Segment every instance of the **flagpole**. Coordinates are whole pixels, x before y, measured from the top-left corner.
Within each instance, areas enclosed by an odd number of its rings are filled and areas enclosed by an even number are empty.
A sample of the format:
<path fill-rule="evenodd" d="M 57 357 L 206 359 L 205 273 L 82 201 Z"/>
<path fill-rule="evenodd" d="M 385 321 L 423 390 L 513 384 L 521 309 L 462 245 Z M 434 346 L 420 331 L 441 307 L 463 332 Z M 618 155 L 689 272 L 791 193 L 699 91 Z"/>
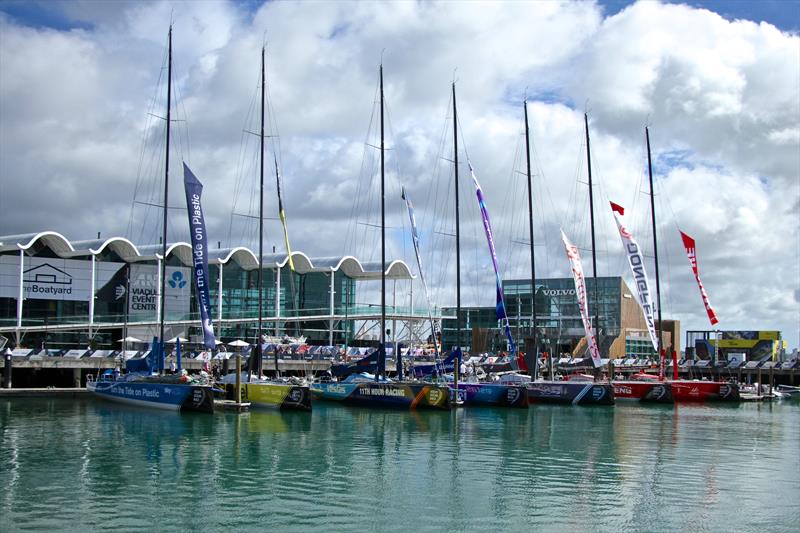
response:
<path fill-rule="evenodd" d="M 526 352 L 526 364 L 529 373 L 535 380 L 538 373 L 538 358 L 537 339 L 536 316 L 536 287 L 535 260 L 533 218 L 532 197 L 532 183 L 530 153 L 529 128 L 527 104 L 527 98 L 524 102 L 525 133 L 527 173 L 529 222 L 530 252 L 531 276 L 532 318 L 531 326 L 532 330 L 532 348 L 533 352 L 532 356 Z"/>
<path fill-rule="evenodd" d="M 454 390 L 458 391 L 458 382 L 461 360 L 461 275 L 460 252 L 460 230 L 459 207 L 459 179 L 457 129 L 457 109 L 456 102 L 455 81 L 452 85 L 453 113 L 453 131 L 454 153 L 455 207 L 456 237 L 456 293 L 457 299 L 456 320 L 457 326 L 456 343 L 457 357 L 454 364 Z"/>
<path fill-rule="evenodd" d="M 160 356 L 158 364 L 159 368 L 159 373 L 163 373 L 164 350 L 165 346 L 164 341 L 165 319 L 166 311 L 165 304 L 167 235 L 168 213 L 169 158 L 170 138 L 171 104 L 171 85 L 172 63 L 172 25 L 170 25 L 168 37 L 168 65 L 167 88 L 166 128 L 165 159 L 164 197 L 163 216 L 162 241 L 161 281 L 160 282 L 160 335 L 159 334 L 160 346 L 159 350 Z"/>
<path fill-rule="evenodd" d="M 658 254 L 656 222 L 654 203 L 654 190 L 649 132 L 649 128 L 645 126 L 650 193 L 651 217 L 653 238 L 656 287 L 656 301 L 658 318 L 657 337 L 657 347 L 659 355 L 659 377 L 663 381 L 664 373 L 665 355 L 663 349 L 663 342 L 662 340 L 663 330 L 661 304 L 661 298 Z"/>

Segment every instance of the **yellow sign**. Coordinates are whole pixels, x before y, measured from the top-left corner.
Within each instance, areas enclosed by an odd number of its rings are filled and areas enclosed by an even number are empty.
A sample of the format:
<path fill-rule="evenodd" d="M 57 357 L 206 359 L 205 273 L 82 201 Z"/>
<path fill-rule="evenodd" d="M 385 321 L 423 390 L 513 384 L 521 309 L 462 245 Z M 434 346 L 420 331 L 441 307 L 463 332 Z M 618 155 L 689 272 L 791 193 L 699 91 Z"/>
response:
<path fill-rule="evenodd" d="M 720 339 L 718 346 L 721 348 L 751 348 L 761 341 L 757 340 L 732 339 Z M 712 345 L 714 342 L 712 340 Z"/>

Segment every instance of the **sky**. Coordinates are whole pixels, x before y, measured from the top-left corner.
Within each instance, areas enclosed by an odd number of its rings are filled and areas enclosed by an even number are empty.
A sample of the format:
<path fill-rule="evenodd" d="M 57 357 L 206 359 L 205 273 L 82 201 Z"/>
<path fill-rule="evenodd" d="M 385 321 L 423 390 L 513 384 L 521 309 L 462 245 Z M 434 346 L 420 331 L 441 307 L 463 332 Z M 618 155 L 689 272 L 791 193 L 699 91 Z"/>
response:
<path fill-rule="evenodd" d="M 55 230 L 74 240 L 122 234 L 138 244 L 158 242 L 163 185 L 167 31 L 172 18 L 174 54 L 169 241 L 184 239 L 188 231 L 181 187 L 181 161 L 187 162 L 205 185 L 204 205 L 212 243 L 255 247 L 258 174 L 257 143 L 260 48 L 267 47 L 266 247 L 284 250 L 277 214 L 274 167 L 279 166 L 292 246 L 314 257 L 352 255 L 364 260 L 380 259 L 378 155 L 378 65 L 383 61 L 385 81 L 388 256 L 416 266 L 400 189 L 403 185 L 415 204 L 422 240 L 424 267 L 435 305 L 454 305 L 455 293 L 451 85 L 455 80 L 458 108 L 464 305 L 493 305 L 494 277 L 466 160 L 470 160 L 487 198 L 503 278 L 530 277 L 522 100 L 527 98 L 530 123 L 537 278 L 570 276 L 559 228 L 581 248 L 587 273 L 591 273 L 584 111 L 589 114 L 598 275 L 630 278 L 608 201 L 624 204 L 629 228 L 651 257 L 653 251 L 644 127 L 650 128 L 662 302 L 665 316 L 680 319 L 683 331 L 711 329 L 677 230 L 696 238 L 700 274 L 723 329 L 779 329 L 791 347 L 798 347 L 800 329 L 800 2 L 623 2 L 511 2 L 0 2 L 0 235 Z M 397 301 L 408 301 L 412 288 L 406 284 L 398 289 Z M 418 305 L 422 292 L 417 282 L 412 290 Z"/>

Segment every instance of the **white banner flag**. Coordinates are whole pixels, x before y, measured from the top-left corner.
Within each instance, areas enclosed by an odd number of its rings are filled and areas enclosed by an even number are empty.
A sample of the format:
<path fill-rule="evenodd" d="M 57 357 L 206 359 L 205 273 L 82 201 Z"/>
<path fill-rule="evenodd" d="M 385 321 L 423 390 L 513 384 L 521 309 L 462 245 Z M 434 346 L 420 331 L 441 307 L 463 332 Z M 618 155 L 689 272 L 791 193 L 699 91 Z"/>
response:
<path fill-rule="evenodd" d="M 639 298 L 639 304 L 642 310 L 652 343 L 655 351 L 659 352 L 658 338 L 654 322 L 655 307 L 651 299 L 651 293 L 643 256 L 640 247 L 631 234 L 620 220 L 620 216 L 624 216 L 624 208 L 613 202 L 610 202 L 623 245 L 627 260 L 629 264 Z"/>
<path fill-rule="evenodd" d="M 566 252 L 571 264 L 579 309 L 584 327 L 591 357 L 596 368 L 602 366 L 601 358 L 592 326 L 589 316 L 586 285 L 580 255 L 577 247 L 573 245 L 562 230 L 562 239 L 566 249 Z"/>

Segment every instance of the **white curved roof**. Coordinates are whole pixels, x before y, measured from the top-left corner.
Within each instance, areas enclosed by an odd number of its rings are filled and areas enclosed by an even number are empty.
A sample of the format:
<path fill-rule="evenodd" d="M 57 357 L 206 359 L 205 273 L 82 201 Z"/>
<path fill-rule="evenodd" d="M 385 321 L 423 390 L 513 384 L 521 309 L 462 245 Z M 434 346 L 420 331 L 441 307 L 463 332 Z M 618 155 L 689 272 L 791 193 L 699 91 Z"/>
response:
<path fill-rule="evenodd" d="M 10 251 L 29 250 L 38 242 L 47 247 L 60 257 L 65 258 L 81 256 L 100 255 L 105 249 L 112 249 L 124 262 L 153 261 L 161 258 L 162 244 L 150 244 L 137 246 L 124 237 L 112 237 L 105 239 L 83 240 L 71 242 L 61 234 L 53 231 L 44 232 L 7 236 L 0 236 L 0 253 Z M 353 256 L 312 258 L 300 251 L 293 251 L 291 255 L 295 271 L 300 274 L 315 272 L 341 272 L 351 278 L 366 280 L 375 280 L 381 278 L 381 264 L 377 262 L 362 262 Z M 235 263 L 244 270 L 253 270 L 258 268 L 257 255 L 247 247 L 237 247 L 224 249 L 209 249 L 209 263 L 224 265 Z M 192 249 L 190 244 L 185 242 L 176 242 L 168 245 L 166 255 L 177 257 L 183 265 L 192 265 Z M 385 275 L 390 279 L 410 279 L 414 277 L 408 264 L 401 260 L 395 260 L 388 264 Z M 262 256 L 262 263 L 265 268 L 286 268 L 290 259 L 286 253 L 270 253 Z"/>
<path fill-rule="evenodd" d="M 46 231 L 44 232 L 15 235 L 6 237 L 0 237 L 0 252 L 12 250 L 28 250 L 40 241 L 55 253 L 60 256 L 65 256 L 76 251 L 67 238 L 59 233 L 52 231 Z"/>

